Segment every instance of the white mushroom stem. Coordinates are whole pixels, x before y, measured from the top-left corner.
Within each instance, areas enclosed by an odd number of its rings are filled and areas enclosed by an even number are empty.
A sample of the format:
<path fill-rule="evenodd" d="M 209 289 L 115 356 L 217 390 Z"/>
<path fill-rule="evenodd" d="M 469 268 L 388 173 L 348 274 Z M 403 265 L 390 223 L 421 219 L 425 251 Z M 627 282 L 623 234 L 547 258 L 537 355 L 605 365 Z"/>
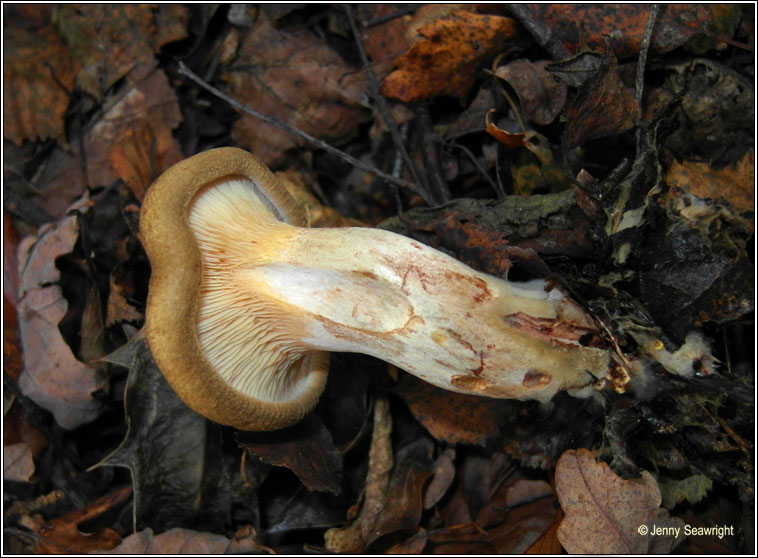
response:
<path fill-rule="evenodd" d="M 294 227 L 276 220 L 262 202 L 252 195 L 246 181 L 228 181 L 197 196 L 189 221 L 198 239 L 206 269 L 216 269 L 219 260 L 232 262 L 220 280 L 216 271 L 206 273 L 205 287 L 220 281 L 229 282 L 238 293 L 254 292 L 285 309 L 288 318 L 300 332 L 298 343 L 286 342 L 292 360 L 312 350 L 358 352 L 378 357 L 444 389 L 496 397 L 548 400 L 558 391 L 584 388 L 605 376 L 610 356 L 603 350 L 581 344 L 596 331 L 586 314 L 557 288 L 551 288 L 542 280 L 517 284 L 475 271 L 450 257 L 416 241 L 384 230 L 357 228 L 331 229 L 307 229 Z M 246 211 L 257 204 L 258 221 L 254 225 L 226 210 Z M 273 241 L 273 246 L 260 251 L 260 237 Z M 199 328 L 205 330 L 202 313 Z M 278 370 L 291 370 L 282 364 Z"/>

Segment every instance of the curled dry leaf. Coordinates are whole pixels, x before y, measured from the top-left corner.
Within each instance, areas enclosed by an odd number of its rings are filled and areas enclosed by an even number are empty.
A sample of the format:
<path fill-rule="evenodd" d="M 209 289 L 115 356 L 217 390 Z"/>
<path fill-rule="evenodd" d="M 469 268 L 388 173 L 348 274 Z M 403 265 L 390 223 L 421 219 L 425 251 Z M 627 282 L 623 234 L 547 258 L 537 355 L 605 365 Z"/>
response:
<path fill-rule="evenodd" d="M 540 125 L 551 124 L 562 110 L 566 101 L 567 86 L 555 78 L 546 68 L 549 61 L 532 62 L 521 58 L 498 68 L 494 74 L 506 81 L 515 91 L 521 102 L 521 108 L 528 119 Z"/>
<path fill-rule="evenodd" d="M 61 335 L 58 324 L 66 313 L 68 305 L 57 282 L 60 276 L 55 264 L 56 257 L 72 252 L 78 237 L 78 217 L 71 215 L 55 225 L 41 229 L 39 238 L 28 238 L 23 241 L 20 250 L 21 284 L 18 307 L 20 331 L 25 362 L 25 367 L 19 380 L 19 386 L 26 395 L 44 408 L 52 412 L 57 422 L 65 428 L 72 429 L 95 419 L 101 411 L 101 403 L 92 397 L 93 393 L 105 388 L 107 382 L 98 371 L 78 360 Z"/>
<path fill-rule="evenodd" d="M 654 520 L 663 519 L 659 512 L 661 496 L 655 480 L 649 472 L 643 470 L 641 478 L 625 480 L 617 476 L 606 463 L 596 462 L 592 453 L 585 449 L 566 451 L 557 462 L 555 475 L 557 491 L 561 506 L 566 515 L 558 530 L 558 538 L 569 553 L 600 554 L 639 554 L 648 552 L 655 539 L 640 533 L 640 528 L 649 529 Z"/>
<path fill-rule="evenodd" d="M 456 8 L 452 10 L 445 10 L 444 15 L 427 22 L 422 9 L 416 14 L 416 18 L 422 18 L 423 24 L 415 30 L 415 44 L 396 62 L 398 69 L 385 78 L 381 91 L 384 95 L 406 102 L 413 102 L 438 95 L 448 95 L 464 97 L 477 78 L 480 70 L 487 61 L 505 46 L 507 41 L 515 36 L 516 25 L 514 20 L 505 17 L 477 14 L 465 9 Z"/>
<path fill-rule="evenodd" d="M 577 95 L 566 107 L 566 115 L 567 123 L 563 139 L 566 148 L 571 149 L 591 139 L 595 139 L 623 132 L 632 128 L 639 117 L 639 108 L 633 94 L 624 84 L 619 77 L 617 60 L 609 54 L 606 62 L 599 72 L 588 80 L 580 90 Z"/>

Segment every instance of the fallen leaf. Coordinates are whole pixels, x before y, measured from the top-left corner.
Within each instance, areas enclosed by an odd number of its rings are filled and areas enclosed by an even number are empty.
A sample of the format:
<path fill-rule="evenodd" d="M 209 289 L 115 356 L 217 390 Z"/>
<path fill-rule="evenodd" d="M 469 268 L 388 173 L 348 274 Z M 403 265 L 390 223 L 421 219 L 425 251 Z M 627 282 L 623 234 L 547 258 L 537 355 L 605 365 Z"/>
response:
<path fill-rule="evenodd" d="M 424 491 L 424 509 L 429 509 L 436 505 L 445 495 L 455 479 L 456 475 L 454 462 L 455 456 L 455 450 L 452 448 L 446 448 L 443 452 L 438 455 L 435 461 L 433 473 L 431 478 Z"/>
<path fill-rule="evenodd" d="M 58 324 L 66 313 L 68 305 L 57 282 L 61 275 L 55 265 L 56 258 L 72 251 L 78 237 L 78 218 L 74 214 L 53 225 L 40 229 L 39 238 L 26 238 L 20 248 L 21 284 L 19 296 L 19 323 L 25 366 L 18 383 L 24 393 L 42 407 L 52 412 L 57 422 L 66 429 L 73 429 L 95 419 L 102 410 L 101 402 L 93 398 L 92 394 L 105 388 L 106 380 L 96 369 L 78 361 L 58 330 Z"/>
<path fill-rule="evenodd" d="M 438 440 L 454 444 L 459 443 L 482 445 L 489 439 L 497 435 L 499 431 L 497 421 L 500 415 L 497 401 L 490 399 L 441 390 L 406 373 L 398 385 L 397 390 L 417 420 Z M 443 407 L 445 412 L 439 412 Z"/>
<path fill-rule="evenodd" d="M 528 4 L 536 19 L 573 52 L 584 50 L 606 50 L 606 37 L 612 37 L 612 48 L 618 58 L 628 58 L 637 56 L 650 12 L 650 4 Z M 713 16 L 708 6 L 688 4 L 668 4 L 660 11 L 651 43 L 651 52 L 658 54 L 668 52 L 682 45 L 694 35 L 708 33 Z"/>
<path fill-rule="evenodd" d="M 706 496 L 713 486 L 713 481 L 707 476 L 700 474 L 695 474 L 682 479 L 676 479 L 663 477 L 659 479 L 658 484 L 662 497 L 662 507 L 670 510 L 679 503 L 685 500 L 693 504 L 700 502 Z"/>
<path fill-rule="evenodd" d="M 68 150 L 56 149 L 42 167 L 33 185 L 41 192 L 36 199 L 40 206 L 55 218 L 63 216 L 68 203 L 80 195 L 86 186 L 108 186 L 120 178 L 129 184 L 138 200 L 146 180 L 184 157 L 172 131 L 182 120 L 176 94 L 163 71 L 155 70 L 139 80 L 126 79 L 122 89 L 106 97 L 101 115 L 84 137 L 84 157 L 77 145 Z"/>
<path fill-rule="evenodd" d="M 293 427 L 273 432 L 238 432 L 238 444 L 267 464 L 286 467 L 293 471 L 308 490 L 323 491 L 339 494 L 342 475 L 342 456 L 334 445 L 330 434 L 318 416 L 312 413 Z"/>
<path fill-rule="evenodd" d="M 666 174 L 665 181 L 670 188 L 666 199 L 675 210 L 694 226 L 709 226 L 714 219 L 721 217 L 737 221 L 752 233 L 754 229 L 755 192 L 754 187 L 754 152 L 751 150 L 738 161 L 733 164 L 717 170 L 707 163 L 673 161 Z M 732 211 L 717 207 L 718 203 L 728 203 Z"/>
<path fill-rule="evenodd" d="M 43 523 L 39 533 L 40 537 L 36 549 L 37 554 L 81 554 L 104 549 L 110 549 L 121 543 L 121 537 L 112 529 L 104 527 L 92 533 L 81 533 L 80 525 L 105 513 L 123 504 L 131 494 L 131 486 L 122 486 L 99 498 L 81 510 L 76 510 L 56 519 Z"/>
<path fill-rule="evenodd" d="M 222 79 L 229 84 L 228 93 L 244 105 L 268 116 L 278 118 L 311 135 L 328 140 L 341 139 L 355 133 L 359 124 L 370 118 L 371 114 L 359 101 L 365 90 L 365 76 L 352 83 L 347 83 L 359 73 L 343 61 L 337 53 L 314 35 L 300 31 L 279 30 L 264 14 L 259 14 L 255 25 L 243 38 L 236 63 L 228 68 Z M 303 144 L 303 140 L 251 116 L 244 114 L 233 125 L 232 138 L 270 166 L 279 162 L 286 150 Z"/>
<path fill-rule="evenodd" d="M 34 472 L 35 468 L 31 448 L 24 442 L 3 446 L 3 462 L 4 460 L 3 475 L 4 479 L 19 482 L 29 482 Z"/>
<path fill-rule="evenodd" d="M 3 38 L 4 57 L 3 70 L 3 93 L 4 137 L 20 146 L 24 140 L 35 141 L 50 138 L 62 138 L 64 131 L 64 117 L 69 104 L 69 96 L 74 87 L 74 80 L 79 67 L 74 61 L 56 29 L 51 24 L 41 29 L 29 30 L 5 27 Z"/>
<path fill-rule="evenodd" d="M 566 149 L 571 149 L 589 140 L 623 132 L 630 129 L 636 124 L 640 111 L 632 92 L 624 84 L 619 77 L 617 60 L 610 54 L 600 71 L 585 82 L 576 95 L 566 106 L 565 114 L 567 122 L 563 137 L 563 141 Z"/>
<path fill-rule="evenodd" d="M 230 539 L 222 535 L 212 533 L 195 531 L 179 528 L 174 528 L 155 536 L 152 529 L 148 528 L 132 534 L 127 537 L 117 546 L 109 551 L 96 551 L 95 554 L 122 554 L 131 555 L 174 554 L 201 555 L 222 554 L 274 554 L 273 550 L 263 545 L 256 540 L 255 530 L 248 526 L 242 528 Z"/>
<path fill-rule="evenodd" d="M 386 77 L 381 88 L 382 94 L 406 102 L 412 102 L 439 95 L 450 95 L 463 98 L 479 76 L 479 71 L 490 58 L 503 49 L 506 43 L 516 35 L 516 21 L 505 17 L 477 14 L 462 8 L 457 8 L 434 20 L 426 22 L 415 30 L 415 43 L 396 63 L 398 69 Z M 424 13 L 420 9 L 415 17 L 422 18 Z"/>
<path fill-rule="evenodd" d="M 565 84 L 556 80 L 546 67 L 551 61 L 542 61 L 534 62 L 523 59 L 519 59 L 497 68 L 495 74 L 509 84 L 518 95 L 523 113 L 530 120 L 540 125 L 546 125 L 552 123 L 562 110 L 566 102 L 567 88 Z"/>
<path fill-rule="evenodd" d="M 63 4 L 57 6 L 54 15 L 54 21 L 69 47 L 72 55 L 82 69 L 76 79 L 77 85 L 97 99 L 101 99 L 116 82 L 128 74 L 131 81 L 139 81 L 148 76 L 157 64 L 156 53 L 162 45 L 187 37 L 187 23 L 189 19 L 189 10 L 184 6 L 172 4 L 153 5 L 143 4 Z"/>
<path fill-rule="evenodd" d="M 19 239 L 10 217 L 3 208 L 3 285 L 3 371 L 13 379 L 17 381 L 23 368 L 23 359 L 19 329 L 17 307 L 18 291 L 20 282 L 17 255 Z M 9 389 L 4 392 L 4 398 L 10 398 Z"/>
<path fill-rule="evenodd" d="M 556 489 L 560 502 L 566 516 L 558 530 L 558 538 L 569 553 L 592 554 L 640 554 L 648 552 L 653 538 L 646 535 L 658 513 L 661 497 L 655 480 L 648 471 L 643 471 L 641 478 L 625 480 L 617 476 L 606 463 L 596 462 L 592 453 L 585 449 L 566 451 L 557 462 L 555 475 Z"/>
<path fill-rule="evenodd" d="M 564 517 L 563 511 L 559 508 L 551 525 L 548 530 L 543 533 L 525 552 L 525 554 L 537 554 L 544 555 L 548 554 L 557 555 L 561 554 L 562 547 L 557 535 L 559 527 Z"/>

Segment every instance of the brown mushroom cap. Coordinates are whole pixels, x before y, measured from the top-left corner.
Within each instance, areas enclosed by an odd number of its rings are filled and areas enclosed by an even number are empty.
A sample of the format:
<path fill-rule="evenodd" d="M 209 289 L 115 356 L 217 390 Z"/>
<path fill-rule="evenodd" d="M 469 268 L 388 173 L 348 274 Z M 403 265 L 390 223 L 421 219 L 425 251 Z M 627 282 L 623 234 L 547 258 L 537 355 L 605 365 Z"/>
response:
<path fill-rule="evenodd" d="M 197 412 L 217 422 L 251 430 L 270 430 L 293 425 L 315 406 L 325 386 L 329 359 L 326 351 L 313 352 L 302 346 L 297 320 L 290 319 L 280 307 L 270 306 L 266 299 L 234 287 L 244 279 L 244 264 L 251 256 L 268 262 L 293 233 L 293 226 L 306 226 L 305 217 L 272 173 L 247 152 L 237 148 L 221 148 L 205 152 L 174 165 L 156 180 L 145 197 L 140 216 L 140 237 L 152 266 L 146 313 L 146 334 L 151 351 L 162 373 L 182 400 Z M 213 228 L 214 221 L 230 226 Z"/>

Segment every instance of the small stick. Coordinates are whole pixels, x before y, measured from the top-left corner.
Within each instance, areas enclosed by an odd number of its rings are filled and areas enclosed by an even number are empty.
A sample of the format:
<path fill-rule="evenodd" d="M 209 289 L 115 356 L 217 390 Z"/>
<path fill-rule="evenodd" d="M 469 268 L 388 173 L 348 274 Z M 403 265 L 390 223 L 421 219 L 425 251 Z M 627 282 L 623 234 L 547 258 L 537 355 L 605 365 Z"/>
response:
<path fill-rule="evenodd" d="M 357 168 L 374 175 L 389 183 L 407 188 L 422 197 L 427 203 L 432 204 L 425 191 L 415 184 L 405 180 L 391 176 L 370 165 L 366 164 L 346 153 L 309 134 L 300 130 L 278 118 L 262 114 L 242 104 L 211 85 L 191 71 L 184 63 L 179 61 L 179 72 L 198 84 L 202 87 L 228 103 L 238 110 L 283 130 L 295 136 L 303 139 L 309 143 L 334 155 L 341 158 Z"/>
<path fill-rule="evenodd" d="M 636 74 L 635 87 L 635 97 L 640 115 L 640 121 L 641 119 L 643 90 L 644 86 L 644 72 L 648 53 L 655 25 L 660 8 L 660 4 L 653 4 L 651 7 L 645 30 L 641 41 Z M 639 154 L 642 135 L 640 127 L 638 125 L 636 134 L 637 138 L 637 151 Z"/>

